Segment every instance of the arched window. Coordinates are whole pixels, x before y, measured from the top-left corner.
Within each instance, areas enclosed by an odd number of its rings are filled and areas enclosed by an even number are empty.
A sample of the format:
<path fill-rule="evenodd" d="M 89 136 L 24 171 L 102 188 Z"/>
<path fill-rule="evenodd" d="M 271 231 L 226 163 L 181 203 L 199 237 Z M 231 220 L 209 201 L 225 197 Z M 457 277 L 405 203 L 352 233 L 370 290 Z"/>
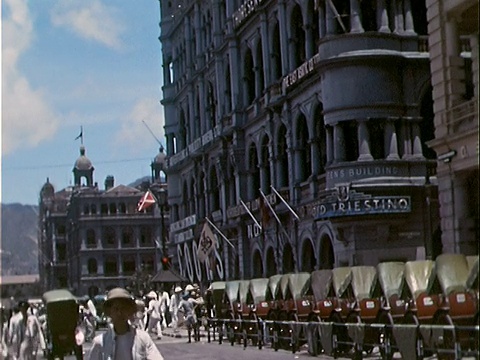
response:
<path fill-rule="evenodd" d="M 292 40 L 294 44 L 294 55 L 295 63 L 291 65 L 294 65 L 292 70 L 300 66 L 304 62 L 306 61 L 305 44 L 305 33 L 303 28 L 304 24 L 300 6 L 296 5 L 292 11 L 291 20 L 291 24 L 292 28 L 291 30 L 292 36 Z"/>
<path fill-rule="evenodd" d="M 153 232 L 151 227 L 146 226 L 142 226 L 141 228 L 140 235 L 140 246 L 143 247 L 148 247 L 153 246 L 154 241 L 153 236 Z"/>
<path fill-rule="evenodd" d="M 116 257 L 111 256 L 107 256 L 105 259 L 104 266 L 104 275 L 107 276 L 117 276 L 118 274 L 118 265 Z"/>
<path fill-rule="evenodd" d="M 287 132 L 286 128 L 283 124 L 279 130 L 278 134 L 277 157 L 279 165 L 279 173 L 277 186 L 281 187 L 285 187 L 289 185 L 288 164 L 288 157 L 287 136 Z"/>
<path fill-rule="evenodd" d="M 280 24 L 276 23 L 273 30 L 272 39 L 272 45 L 271 56 L 272 60 L 271 64 L 272 68 L 272 75 L 274 80 L 279 80 L 282 76 L 282 62 L 281 49 L 280 32 L 279 25 Z"/>
<path fill-rule="evenodd" d="M 113 248 L 117 246 L 116 236 L 115 229 L 112 227 L 105 227 L 103 231 L 103 247 L 106 248 Z"/>
<path fill-rule="evenodd" d="M 323 104 L 321 104 L 315 109 L 314 116 L 315 128 L 315 132 L 317 137 L 318 145 L 318 158 L 317 160 L 319 163 L 318 169 L 320 174 L 324 174 L 327 161 L 327 134 L 324 120 L 323 111 Z"/>
<path fill-rule="evenodd" d="M 297 150 L 299 155 L 297 159 L 299 162 L 300 172 L 299 177 L 297 180 L 301 182 L 306 181 L 312 173 L 312 168 L 311 151 L 309 141 L 309 133 L 307 125 L 306 120 L 303 114 L 297 119 Z"/>
<path fill-rule="evenodd" d="M 131 227 L 124 227 L 122 231 L 122 248 L 129 248 L 134 247 L 133 236 L 133 231 Z"/>
<path fill-rule="evenodd" d="M 271 166 L 270 161 L 269 146 L 270 142 L 268 137 L 269 136 L 265 135 L 262 140 L 261 151 L 261 163 L 263 175 L 262 178 L 262 191 L 265 193 L 270 193 L 271 189 L 270 190 L 271 182 Z"/>
<path fill-rule="evenodd" d="M 89 258 L 91 259 L 88 259 L 87 268 L 89 276 L 90 275 L 97 274 L 98 270 L 98 267 L 97 260 L 93 258 Z"/>
<path fill-rule="evenodd" d="M 255 81 L 254 64 L 252 54 L 250 49 L 248 48 L 245 53 L 244 68 L 244 86 L 246 93 L 246 104 L 247 106 L 251 104 L 255 98 Z"/>
<path fill-rule="evenodd" d="M 87 229 L 86 234 L 86 247 L 89 248 L 93 248 L 97 247 L 96 239 L 95 235 L 95 231 L 92 229 Z"/>
<path fill-rule="evenodd" d="M 209 180 L 210 185 L 211 205 L 211 211 L 215 211 L 219 209 L 220 209 L 220 195 L 219 184 L 216 171 L 215 166 L 212 166 L 210 170 L 210 182 Z"/>
<path fill-rule="evenodd" d="M 248 165 L 250 182 L 249 186 L 250 190 L 249 196 L 249 200 L 252 200 L 259 196 L 260 180 L 260 171 L 259 167 L 257 150 L 254 143 L 252 143 L 249 148 Z"/>

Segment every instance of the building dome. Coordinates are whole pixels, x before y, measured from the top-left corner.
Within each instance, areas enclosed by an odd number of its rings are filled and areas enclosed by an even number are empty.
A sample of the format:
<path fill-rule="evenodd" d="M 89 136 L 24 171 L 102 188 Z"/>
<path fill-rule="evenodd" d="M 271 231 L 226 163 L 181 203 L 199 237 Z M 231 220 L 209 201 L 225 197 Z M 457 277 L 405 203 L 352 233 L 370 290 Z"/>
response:
<path fill-rule="evenodd" d="M 49 182 L 49 178 L 47 178 L 46 182 L 42 187 L 41 189 L 41 193 L 42 197 L 46 197 L 53 196 L 55 191 L 53 185 Z"/>
<path fill-rule="evenodd" d="M 85 155 L 85 147 L 82 145 L 80 148 L 80 156 L 76 161 L 74 167 L 75 169 L 80 170 L 89 170 L 93 168 L 93 166 L 91 162 Z"/>

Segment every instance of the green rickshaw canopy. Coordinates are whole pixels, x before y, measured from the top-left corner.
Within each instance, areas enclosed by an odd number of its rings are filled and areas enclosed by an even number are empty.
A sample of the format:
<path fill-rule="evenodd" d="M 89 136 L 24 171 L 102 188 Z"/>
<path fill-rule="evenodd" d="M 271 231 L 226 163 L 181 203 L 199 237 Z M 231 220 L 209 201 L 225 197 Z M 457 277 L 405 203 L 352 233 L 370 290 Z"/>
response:
<path fill-rule="evenodd" d="M 466 285 L 468 289 L 478 289 L 479 266 L 479 257 L 478 255 L 476 256 L 467 256 L 467 261 L 469 264 L 469 275 L 466 282 Z"/>
<path fill-rule="evenodd" d="M 394 295 L 400 296 L 403 288 L 404 281 L 404 272 L 405 264 L 402 262 L 385 262 L 377 264 L 377 272 L 379 281 L 384 295 L 387 299 Z"/>
<path fill-rule="evenodd" d="M 231 281 L 226 281 L 225 284 L 225 295 L 231 304 L 238 299 L 238 292 L 240 284 L 240 280 L 233 280 Z"/>
<path fill-rule="evenodd" d="M 352 278 L 351 282 L 353 291 L 356 299 L 361 300 L 368 298 L 372 298 L 376 283 L 377 277 L 376 270 L 374 266 L 355 266 L 351 268 Z"/>
<path fill-rule="evenodd" d="M 277 286 L 277 291 L 275 295 L 275 299 L 285 299 L 287 294 L 289 278 L 291 274 L 285 274 L 281 276 L 278 287 Z"/>
<path fill-rule="evenodd" d="M 292 298 L 293 300 L 297 300 L 303 297 L 307 293 L 310 288 L 310 282 L 311 274 L 307 272 L 300 273 L 290 274 L 288 281 L 287 292 L 284 298 Z"/>
<path fill-rule="evenodd" d="M 340 267 L 332 269 L 332 277 L 333 285 L 336 296 L 340 298 L 344 293 L 350 284 L 352 276 L 351 269 L 350 267 Z"/>
<path fill-rule="evenodd" d="M 247 297 L 249 289 L 250 281 L 251 280 L 239 280 L 239 284 L 237 300 L 241 303 L 246 303 L 247 301 Z"/>
<path fill-rule="evenodd" d="M 318 301 L 326 299 L 332 285 L 332 269 L 324 269 L 322 270 L 316 270 L 311 273 L 311 286 L 314 296 L 315 300 Z"/>
<path fill-rule="evenodd" d="M 276 293 L 281 279 L 283 275 L 279 274 L 277 274 L 270 277 L 268 283 L 266 296 L 266 300 L 271 300 L 275 299 Z"/>
<path fill-rule="evenodd" d="M 254 304 L 257 304 L 265 300 L 269 282 L 269 278 L 256 278 L 258 279 L 254 279 L 250 280 L 249 287 L 249 295 L 248 293 L 249 300 L 246 300 Z"/>
<path fill-rule="evenodd" d="M 424 292 L 428 292 L 433 285 L 435 278 L 435 263 L 431 260 L 418 260 L 416 261 L 409 261 L 405 263 L 405 279 L 412 295 L 416 299 L 420 294 Z"/>
<path fill-rule="evenodd" d="M 443 254 L 436 257 L 435 264 L 436 274 L 444 295 L 448 295 L 452 292 L 457 291 L 466 291 L 466 285 L 469 274 L 469 269 L 466 257 L 462 254 Z"/>

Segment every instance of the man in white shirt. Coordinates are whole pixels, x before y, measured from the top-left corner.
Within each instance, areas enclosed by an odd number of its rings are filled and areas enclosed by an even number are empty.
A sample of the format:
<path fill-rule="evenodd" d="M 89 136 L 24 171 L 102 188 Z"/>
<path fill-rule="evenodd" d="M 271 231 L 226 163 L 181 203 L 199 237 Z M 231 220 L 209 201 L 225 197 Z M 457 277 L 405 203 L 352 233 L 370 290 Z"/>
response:
<path fill-rule="evenodd" d="M 109 291 L 107 295 L 107 299 L 104 304 L 104 310 L 107 316 L 111 317 L 112 326 L 108 328 L 106 332 L 94 338 L 92 347 L 87 355 L 86 359 L 97 360 L 109 359 L 114 360 L 163 360 L 163 357 L 147 332 L 143 330 L 131 326 L 130 322 L 134 317 L 136 310 L 136 305 L 135 300 L 124 288 L 116 288 Z"/>

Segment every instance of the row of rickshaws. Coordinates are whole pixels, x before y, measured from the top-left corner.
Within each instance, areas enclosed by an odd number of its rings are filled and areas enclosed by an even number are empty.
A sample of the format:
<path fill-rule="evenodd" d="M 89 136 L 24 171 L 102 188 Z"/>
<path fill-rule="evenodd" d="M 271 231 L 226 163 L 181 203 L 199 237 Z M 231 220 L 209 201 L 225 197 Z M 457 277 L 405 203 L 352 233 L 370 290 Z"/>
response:
<path fill-rule="evenodd" d="M 326 354 L 334 357 L 345 356 L 360 359 L 377 347 L 383 359 L 390 359 L 399 351 L 404 359 L 418 359 L 435 354 L 441 359 L 456 359 L 466 355 L 479 358 L 479 257 L 456 254 L 443 254 L 433 260 L 422 260 L 403 262 L 383 262 L 375 266 L 355 266 L 280 275 L 257 279 L 213 282 L 206 293 L 208 341 L 218 333 L 220 344 L 225 338 L 232 343 L 251 344 L 260 348 L 269 343 L 275 350 L 284 349 L 296 352 L 302 345 L 307 345 L 310 355 Z"/>

